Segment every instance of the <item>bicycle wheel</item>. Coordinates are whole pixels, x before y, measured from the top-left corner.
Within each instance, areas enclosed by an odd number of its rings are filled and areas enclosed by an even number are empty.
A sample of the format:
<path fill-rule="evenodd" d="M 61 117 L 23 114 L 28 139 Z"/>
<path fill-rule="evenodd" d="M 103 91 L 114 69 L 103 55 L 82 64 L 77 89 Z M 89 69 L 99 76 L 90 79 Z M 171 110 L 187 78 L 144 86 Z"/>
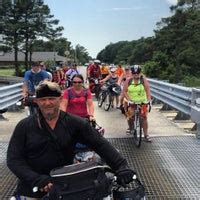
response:
<path fill-rule="evenodd" d="M 140 115 L 137 113 L 135 113 L 134 118 L 134 126 L 132 130 L 131 129 L 131 134 L 133 134 L 134 141 L 136 146 L 139 148 L 141 144 L 142 138 L 142 128 Z"/>
<path fill-rule="evenodd" d="M 104 104 L 104 110 L 107 111 L 110 109 L 111 103 L 111 96 L 108 92 L 108 94 L 106 94 Z"/>
<path fill-rule="evenodd" d="M 99 95 L 100 91 L 101 90 L 100 85 L 95 85 L 94 91 L 96 99 L 98 100 L 99 99 Z"/>
<path fill-rule="evenodd" d="M 100 90 L 98 101 L 98 107 L 102 107 L 103 103 L 105 99 L 105 95 L 102 90 L 101 92 Z"/>

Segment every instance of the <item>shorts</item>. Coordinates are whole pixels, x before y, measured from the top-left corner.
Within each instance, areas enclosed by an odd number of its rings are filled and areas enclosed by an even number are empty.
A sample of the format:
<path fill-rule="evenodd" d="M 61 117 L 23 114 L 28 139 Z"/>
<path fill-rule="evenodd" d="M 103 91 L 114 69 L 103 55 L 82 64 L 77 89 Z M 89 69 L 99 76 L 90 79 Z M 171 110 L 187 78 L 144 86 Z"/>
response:
<path fill-rule="evenodd" d="M 141 105 L 141 117 L 145 119 L 147 118 L 148 109 L 148 105 L 144 104 L 145 105 Z M 136 106 L 131 106 L 130 108 L 129 106 L 125 114 L 127 118 L 129 118 L 133 117 L 134 113 L 134 107 Z"/>

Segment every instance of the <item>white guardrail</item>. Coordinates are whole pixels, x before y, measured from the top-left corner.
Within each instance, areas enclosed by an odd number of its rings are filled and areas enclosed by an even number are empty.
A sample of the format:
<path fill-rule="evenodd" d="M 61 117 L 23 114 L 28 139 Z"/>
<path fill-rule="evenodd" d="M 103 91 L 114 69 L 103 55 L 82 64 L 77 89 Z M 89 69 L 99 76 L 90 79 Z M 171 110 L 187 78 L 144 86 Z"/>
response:
<path fill-rule="evenodd" d="M 197 138 L 199 138 L 200 140 L 200 89 L 194 88 L 190 88 L 173 84 L 172 84 L 162 81 L 152 79 L 148 79 L 148 80 L 150 84 L 151 94 L 154 98 L 159 100 L 168 105 L 185 114 L 191 117 L 191 120 L 196 123 L 197 127 Z"/>
<path fill-rule="evenodd" d="M 196 123 L 197 127 L 197 137 L 200 138 L 200 89 L 195 88 L 191 88 L 180 86 L 175 84 L 171 84 L 166 82 L 152 79 L 148 79 L 149 83 L 150 83 L 151 93 L 154 98 L 159 100 L 166 104 L 187 115 L 191 117 L 192 121 Z M 18 84 L 14 84 L 0 87 L 0 110 L 7 108 L 12 105 L 16 104 L 21 98 L 22 100 L 22 87 L 23 83 L 16 83 Z"/>
<path fill-rule="evenodd" d="M 7 108 L 11 106 L 16 104 L 18 101 L 22 99 L 22 87 L 23 83 L 15 83 L 17 84 L 7 85 L 9 86 L 4 86 L 0 87 L 0 110 L 6 109 Z"/>

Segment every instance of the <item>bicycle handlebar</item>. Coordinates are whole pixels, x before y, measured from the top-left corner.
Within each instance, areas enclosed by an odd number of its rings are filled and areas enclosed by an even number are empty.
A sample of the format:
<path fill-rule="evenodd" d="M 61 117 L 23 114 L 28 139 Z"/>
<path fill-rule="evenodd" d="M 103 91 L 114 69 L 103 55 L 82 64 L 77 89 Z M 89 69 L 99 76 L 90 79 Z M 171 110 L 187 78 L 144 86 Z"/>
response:
<path fill-rule="evenodd" d="M 135 105 L 148 105 L 149 107 L 149 113 L 151 111 L 152 105 L 152 101 L 148 101 L 147 103 L 140 103 L 134 102 L 129 100 L 128 102 L 128 106 Z"/>

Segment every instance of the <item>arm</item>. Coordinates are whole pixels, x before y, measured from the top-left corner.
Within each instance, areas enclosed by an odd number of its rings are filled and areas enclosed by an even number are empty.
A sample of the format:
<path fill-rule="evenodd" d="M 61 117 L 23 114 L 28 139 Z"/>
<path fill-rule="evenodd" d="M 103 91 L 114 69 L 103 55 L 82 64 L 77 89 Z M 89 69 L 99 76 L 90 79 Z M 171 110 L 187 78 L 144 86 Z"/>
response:
<path fill-rule="evenodd" d="M 103 79 L 99 82 L 104 83 L 106 82 L 106 81 L 110 79 L 111 75 L 110 74 L 108 75 Z"/>
<path fill-rule="evenodd" d="M 30 77 L 29 72 L 28 70 L 27 72 L 25 72 L 23 85 L 22 88 L 22 96 L 24 97 L 28 96 L 29 91 L 28 90 L 28 82 Z"/>
<path fill-rule="evenodd" d="M 24 98 L 28 96 L 28 84 L 25 80 L 22 87 L 22 95 Z"/>
<path fill-rule="evenodd" d="M 146 93 L 148 101 L 151 101 L 151 98 L 150 87 L 149 83 L 146 77 L 144 76 L 143 75 L 144 86 Z"/>
<path fill-rule="evenodd" d="M 24 120 L 17 124 L 10 141 L 7 152 L 7 165 L 10 170 L 22 181 L 26 183 L 31 188 L 37 185 L 40 189 L 41 184 L 45 184 L 45 185 L 49 182 L 51 178 L 49 176 L 41 174 L 38 173 L 31 168 L 27 162 L 26 153 L 26 142 L 27 136 L 25 135 L 29 132 L 28 131 L 26 127 L 26 124 L 28 124 L 26 120 Z"/>
<path fill-rule="evenodd" d="M 60 105 L 60 110 L 64 111 L 65 113 L 67 111 L 68 103 L 68 93 L 66 89 L 63 94 L 63 95 Z"/>
<path fill-rule="evenodd" d="M 122 74 L 119 78 L 117 82 L 118 85 L 121 85 L 122 81 L 124 77 L 124 74 Z"/>
<path fill-rule="evenodd" d="M 130 79 L 127 79 L 124 84 L 123 90 L 124 94 L 124 96 L 128 102 L 130 99 L 130 98 L 128 94 L 128 86 Z"/>
<path fill-rule="evenodd" d="M 90 119 L 90 120 L 94 119 L 94 107 L 93 100 L 92 99 L 88 99 L 87 102 L 88 112 Z"/>

